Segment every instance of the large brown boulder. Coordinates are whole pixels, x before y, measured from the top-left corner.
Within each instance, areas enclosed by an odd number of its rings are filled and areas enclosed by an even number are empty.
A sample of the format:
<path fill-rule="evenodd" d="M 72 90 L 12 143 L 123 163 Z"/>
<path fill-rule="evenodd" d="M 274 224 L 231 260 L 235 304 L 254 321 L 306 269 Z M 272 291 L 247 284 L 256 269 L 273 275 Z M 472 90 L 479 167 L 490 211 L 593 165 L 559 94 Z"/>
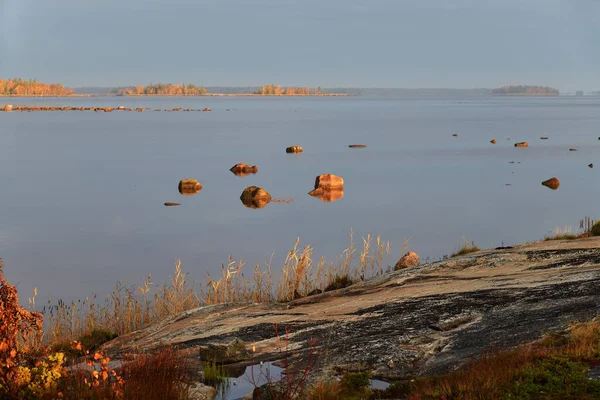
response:
<path fill-rule="evenodd" d="M 255 186 L 252 186 L 245 188 L 240 197 L 241 200 L 244 205 L 249 208 L 264 208 L 271 200 L 271 196 L 265 189 Z"/>
<path fill-rule="evenodd" d="M 543 185 L 553 190 L 557 190 L 558 189 L 560 185 L 560 181 L 555 177 L 552 178 L 542 182 L 542 186 Z"/>
<path fill-rule="evenodd" d="M 287 148 L 286 149 L 286 153 L 301 153 L 303 152 L 303 148 L 300 146 L 291 146 Z"/>
<path fill-rule="evenodd" d="M 247 165 L 243 163 L 240 163 L 235 165 L 229 170 L 233 173 L 238 176 L 245 176 L 249 174 L 255 174 L 259 171 L 257 166 L 253 166 Z"/>
<path fill-rule="evenodd" d="M 519 142 L 514 144 L 515 147 L 528 147 L 528 142 Z"/>
<path fill-rule="evenodd" d="M 344 186 L 344 182 L 343 178 L 332 174 L 323 174 L 316 177 L 314 189 L 333 190 L 343 190 Z"/>
<path fill-rule="evenodd" d="M 411 267 L 415 267 L 419 265 L 420 263 L 420 259 L 417 253 L 410 251 L 409 251 L 397 262 L 394 269 L 397 270 Z"/>
<path fill-rule="evenodd" d="M 189 179 L 184 179 L 179 182 L 178 189 L 180 193 L 180 194 L 188 196 L 194 195 L 198 193 L 202 190 L 202 186 L 198 181 L 194 179 L 188 178 Z"/>
<path fill-rule="evenodd" d="M 343 198 L 344 194 L 343 189 L 337 189 L 329 190 L 318 188 L 308 193 L 308 194 L 325 202 L 333 202 Z"/>

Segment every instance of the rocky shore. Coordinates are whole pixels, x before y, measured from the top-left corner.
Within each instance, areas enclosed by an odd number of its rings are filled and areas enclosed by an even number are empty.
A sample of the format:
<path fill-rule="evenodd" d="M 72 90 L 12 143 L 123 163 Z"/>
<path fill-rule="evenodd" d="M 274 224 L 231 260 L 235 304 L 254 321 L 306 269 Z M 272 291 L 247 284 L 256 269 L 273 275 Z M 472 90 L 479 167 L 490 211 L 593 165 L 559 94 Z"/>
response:
<path fill-rule="evenodd" d="M 316 338 L 319 362 L 314 372 L 319 374 L 358 370 L 372 370 L 374 377 L 389 380 L 442 373 L 459 367 L 470 359 L 491 351 L 511 348 L 537 339 L 544 334 L 566 328 L 571 321 L 591 319 L 600 313 L 600 237 L 567 241 L 550 241 L 484 251 L 391 272 L 343 289 L 307 297 L 283 304 L 228 304 L 200 307 L 168 318 L 147 328 L 118 338 L 106 344 L 104 348 L 112 357 L 118 358 L 131 351 L 152 350 L 163 344 L 172 344 L 195 360 L 208 352 L 223 354 L 223 362 L 243 367 L 259 360 L 277 360 L 281 358 L 274 326 L 291 328 L 289 347 L 299 353 L 306 352 L 309 338 Z"/>

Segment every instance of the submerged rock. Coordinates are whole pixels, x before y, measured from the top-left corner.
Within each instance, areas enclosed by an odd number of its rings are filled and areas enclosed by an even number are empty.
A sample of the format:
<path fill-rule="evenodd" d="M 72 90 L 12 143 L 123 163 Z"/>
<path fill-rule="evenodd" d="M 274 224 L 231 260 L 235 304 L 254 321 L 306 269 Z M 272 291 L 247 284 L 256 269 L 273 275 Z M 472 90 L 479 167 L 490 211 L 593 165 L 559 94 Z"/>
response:
<path fill-rule="evenodd" d="M 241 200 L 244 205 L 249 208 L 264 208 L 271 200 L 271 196 L 265 189 L 255 186 L 252 186 L 245 188 L 240 197 Z"/>
<path fill-rule="evenodd" d="M 181 205 L 181 203 L 171 202 L 165 202 L 164 205 L 168 207 L 179 206 Z"/>
<path fill-rule="evenodd" d="M 349 148 L 366 148 L 367 146 L 363 144 L 353 144 L 349 145 Z"/>
<path fill-rule="evenodd" d="M 184 179 L 179 182 L 178 189 L 181 195 L 191 196 L 199 193 L 202 189 L 202 185 L 198 181 L 194 179 L 188 178 L 189 179 Z"/>
<path fill-rule="evenodd" d="M 542 182 L 542 186 L 543 185 L 553 190 L 557 190 L 558 189 L 560 185 L 560 181 L 555 177 L 552 178 Z"/>
<path fill-rule="evenodd" d="M 539 138 L 542 140 L 548 140 L 548 137 L 545 137 L 543 136 Z"/>
<path fill-rule="evenodd" d="M 247 165 L 243 163 L 240 163 L 235 165 L 229 170 L 233 173 L 238 176 L 245 176 L 249 174 L 255 174 L 259 171 L 257 166 L 253 166 Z"/>
<path fill-rule="evenodd" d="M 420 258 L 417 253 L 410 251 L 409 251 L 397 262 L 394 269 L 397 270 L 411 267 L 415 267 L 419 265 L 420 263 Z"/>
<path fill-rule="evenodd" d="M 301 153 L 303 152 L 303 148 L 300 146 L 291 146 L 286 148 L 286 153 Z"/>

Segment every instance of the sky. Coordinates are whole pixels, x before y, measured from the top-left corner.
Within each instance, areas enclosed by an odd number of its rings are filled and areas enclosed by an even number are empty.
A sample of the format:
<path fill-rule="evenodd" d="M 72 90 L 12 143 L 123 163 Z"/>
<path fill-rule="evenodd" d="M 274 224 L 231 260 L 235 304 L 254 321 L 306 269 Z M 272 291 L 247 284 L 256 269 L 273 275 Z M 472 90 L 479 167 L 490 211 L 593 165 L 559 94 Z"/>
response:
<path fill-rule="evenodd" d="M 75 0 L 0 0 L 0 78 L 18 77 L 35 78 L 44 82 L 59 82 L 69 87 L 142 85 L 159 82 L 190 83 L 207 86 L 255 86 L 267 83 L 317 87 L 489 88 L 511 84 L 534 84 L 553 86 L 563 91 L 600 90 L 600 0 L 238 0 L 105 0 L 98 2 Z"/>

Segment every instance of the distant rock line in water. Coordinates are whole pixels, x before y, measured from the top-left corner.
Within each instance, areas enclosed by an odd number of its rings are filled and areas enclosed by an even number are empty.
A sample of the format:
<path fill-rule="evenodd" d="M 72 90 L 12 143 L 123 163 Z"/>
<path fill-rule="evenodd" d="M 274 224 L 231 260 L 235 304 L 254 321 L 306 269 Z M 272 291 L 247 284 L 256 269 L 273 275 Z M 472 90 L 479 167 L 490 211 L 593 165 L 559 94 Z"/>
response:
<path fill-rule="evenodd" d="M 121 106 L 115 107 L 83 107 L 61 106 L 37 106 L 13 105 L 7 104 L 9 105 L 0 106 L 0 111 L 9 112 L 13 112 L 17 111 L 24 112 L 45 112 L 68 111 L 76 111 L 111 112 L 116 111 L 135 112 L 133 111 L 140 112 L 149 111 L 153 108 L 146 107 L 144 108 L 140 107 L 134 108 Z M 180 111 L 187 112 L 205 112 L 212 111 L 212 109 L 207 107 L 202 109 L 189 109 L 191 108 L 184 109 L 180 107 L 169 109 L 156 109 L 153 111 L 176 112 Z"/>

